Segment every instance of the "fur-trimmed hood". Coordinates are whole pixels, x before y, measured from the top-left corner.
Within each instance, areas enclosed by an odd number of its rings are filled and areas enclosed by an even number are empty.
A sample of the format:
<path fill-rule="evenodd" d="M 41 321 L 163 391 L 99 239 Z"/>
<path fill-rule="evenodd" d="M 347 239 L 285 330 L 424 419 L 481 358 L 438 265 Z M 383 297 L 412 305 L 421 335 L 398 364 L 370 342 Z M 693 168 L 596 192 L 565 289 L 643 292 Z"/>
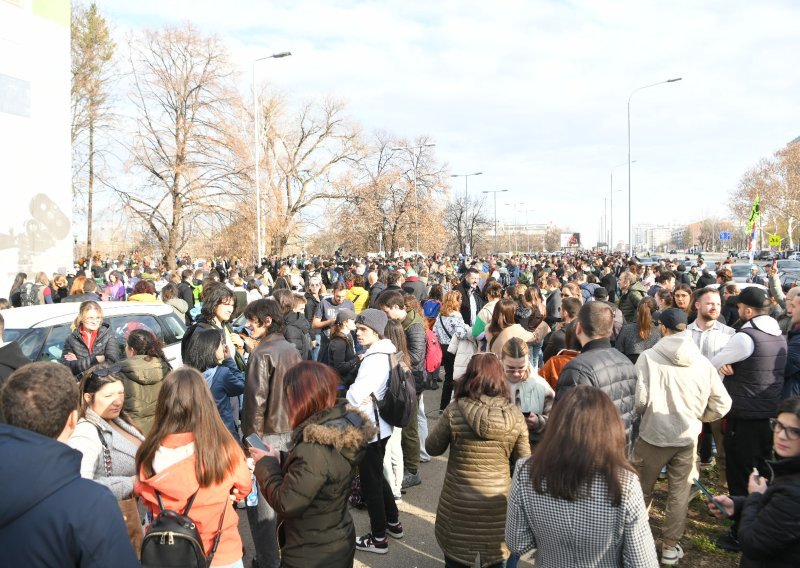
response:
<path fill-rule="evenodd" d="M 302 442 L 324 445 L 333 447 L 349 461 L 354 464 L 358 463 L 363 456 L 363 451 L 367 444 L 377 433 L 377 429 L 363 412 L 357 408 L 349 405 L 344 401 L 340 401 L 333 407 L 313 415 L 296 428 L 292 436 L 294 446 Z"/>

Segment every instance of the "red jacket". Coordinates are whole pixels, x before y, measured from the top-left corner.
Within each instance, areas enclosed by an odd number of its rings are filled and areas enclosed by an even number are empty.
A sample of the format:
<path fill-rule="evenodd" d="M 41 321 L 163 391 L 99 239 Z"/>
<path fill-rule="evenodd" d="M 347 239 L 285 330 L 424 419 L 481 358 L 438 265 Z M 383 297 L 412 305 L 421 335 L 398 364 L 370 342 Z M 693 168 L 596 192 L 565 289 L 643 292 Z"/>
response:
<path fill-rule="evenodd" d="M 210 552 L 213 540 L 224 507 L 226 506 L 222 534 L 211 566 L 228 565 L 242 559 L 242 543 L 238 529 L 239 518 L 229 498 L 232 489 L 237 488 L 240 499 L 244 499 L 251 490 L 252 479 L 243 453 L 240 460 L 222 483 L 200 489 L 190 511 L 189 515 L 196 524 L 201 537 L 206 554 Z M 195 471 L 195 459 L 193 454 L 147 478 L 142 470 L 134 489 L 154 516 L 159 512 L 155 490 L 159 490 L 165 508 L 182 512 L 188 500 L 198 487 Z M 194 442 L 194 433 L 181 433 L 167 436 L 162 443 L 162 448 L 177 449 Z"/>

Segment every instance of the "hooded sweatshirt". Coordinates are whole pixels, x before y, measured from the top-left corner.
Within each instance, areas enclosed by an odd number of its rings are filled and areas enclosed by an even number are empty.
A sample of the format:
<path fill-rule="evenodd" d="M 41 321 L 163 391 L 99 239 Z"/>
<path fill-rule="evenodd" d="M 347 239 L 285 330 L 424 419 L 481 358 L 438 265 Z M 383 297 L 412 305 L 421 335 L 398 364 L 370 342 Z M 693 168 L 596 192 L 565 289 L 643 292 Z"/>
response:
<path fill-rule="evenodd" d="M 390 358 L 386 355 L 397 352 L 394 344 L 388 339 L 382 339 L 370 345 L 361 363 L 355 381 L 349 388 L 346 395 L 347 401 L 367 416 L 372 424 L 376 425 L 375 419 L 376 411 L 371 395 L 374 394 L 377 400 L 382 400 L 386 392 L 390 369 Z M 373 442 L 387 437 L 392 434 L 393 428 L 378 413 L 379 436 L 374 436 L 368 441 Z"/>
<path fill-rule="evenodd" d="M 660 338 L 653 348 L 643 351 L 636 363 L 637 381 L 635 395 L 637 413 L 642 416 L 639 434 L 644 441 L 659 447 L 682 447 L 694 444 L 701 431 L 703 422 L 710 422 L 722 418 L 730 409 L 732 402 L 716 370 L 701 353 L 687 330 Z"/>
<path fill-rule="evenodd" d="M 237 488 L 240 498 L 250 493 L 252 486 L 251 475 L 243 453 L 222 482 L 199 490 L 188 516 L 195 522 L 201 537 L 205 553 L 209 553 L 221 516 L 225 510 L 222 533 L 212 566 L 224 566 L 242 559 L 242 543 L 238 528 L 238 516 L 232 507 L 229 498 L 232 489 Z M 195 473 L 194 434 L 189 432 L 169 435 L 165 437 L 154 458 L 153 466 L 157 473 L 148 478 L 142 470 L 134 489 L 154 516 L 158 514 L 159 509 L 155 491 L 161 494 L 165 509 L 183 510 L 190 497 L 199 488 Z"/>
<path fill-rule="evenodd" d="M 21 566 L 139 567 L 119 508 L 114 497 L 106 487 L 80 476 L 81 454 L 62 443 L 30 431 L 0 423 L 0 455 L 14 458 L 0 460 L 0 544 L 3 566 Z"/>

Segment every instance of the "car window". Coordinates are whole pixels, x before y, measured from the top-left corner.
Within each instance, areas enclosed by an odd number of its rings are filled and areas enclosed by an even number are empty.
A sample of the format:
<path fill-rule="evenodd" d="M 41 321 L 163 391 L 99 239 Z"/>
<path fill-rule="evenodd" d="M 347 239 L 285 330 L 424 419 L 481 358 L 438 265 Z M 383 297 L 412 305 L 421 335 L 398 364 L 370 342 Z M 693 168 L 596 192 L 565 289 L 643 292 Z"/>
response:
<path fill-rule="evenodd" d="M 63 324 L 57 325 L 51 328 L 46 341 L 44 347 L 39 355 L 38 360 L 43 361 L 57 361 L 61 359 L 64 345 L 66 340 L 72 332 L 70 324 Z"/>
<path fill-rule="evenodd" d="M 184 336 L 186 329 L 185 324 L 174 312 L 163 316 L 158 317 L 164 331 L 163 341 L 166 345 L 180 341 Z"/>
<path fill-rule="evenodd" d="M 165 340 L 162 327 L 155 317 L 149 314 L 126 314 L 128 315 L 113 316 L 106 319 L 115 335 L 119 344 L 121 353 L 119 357 L 124 357 L 124 348 L 127 338 L 131 331 L 138 329 L 143 329 L 151 332 L 159 338 L 162 342 Z"/>
<path fill-rule="evenodd" d="M 25 356 L 33 361 L 38 355 L 41 350 L 42 343 L 46 334 L 46 329 L 8 329 L 4 330 L 3 337 L 4 341 L 16 341 Z"/>

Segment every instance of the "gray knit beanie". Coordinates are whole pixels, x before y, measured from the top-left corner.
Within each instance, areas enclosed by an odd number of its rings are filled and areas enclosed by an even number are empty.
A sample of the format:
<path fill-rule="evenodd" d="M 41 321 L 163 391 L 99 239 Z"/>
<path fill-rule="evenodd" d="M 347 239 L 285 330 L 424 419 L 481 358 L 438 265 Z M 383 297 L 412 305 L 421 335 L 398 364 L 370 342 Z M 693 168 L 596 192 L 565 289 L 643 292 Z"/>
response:
<path fill-rule="evenodd" d="M 356 316 L 356 324 L 361 324 L 375 331 L 379 336 L 383 337 L 388 318 L 385 312 L 381 310 L 374 309 L 366 309 Z"/>

